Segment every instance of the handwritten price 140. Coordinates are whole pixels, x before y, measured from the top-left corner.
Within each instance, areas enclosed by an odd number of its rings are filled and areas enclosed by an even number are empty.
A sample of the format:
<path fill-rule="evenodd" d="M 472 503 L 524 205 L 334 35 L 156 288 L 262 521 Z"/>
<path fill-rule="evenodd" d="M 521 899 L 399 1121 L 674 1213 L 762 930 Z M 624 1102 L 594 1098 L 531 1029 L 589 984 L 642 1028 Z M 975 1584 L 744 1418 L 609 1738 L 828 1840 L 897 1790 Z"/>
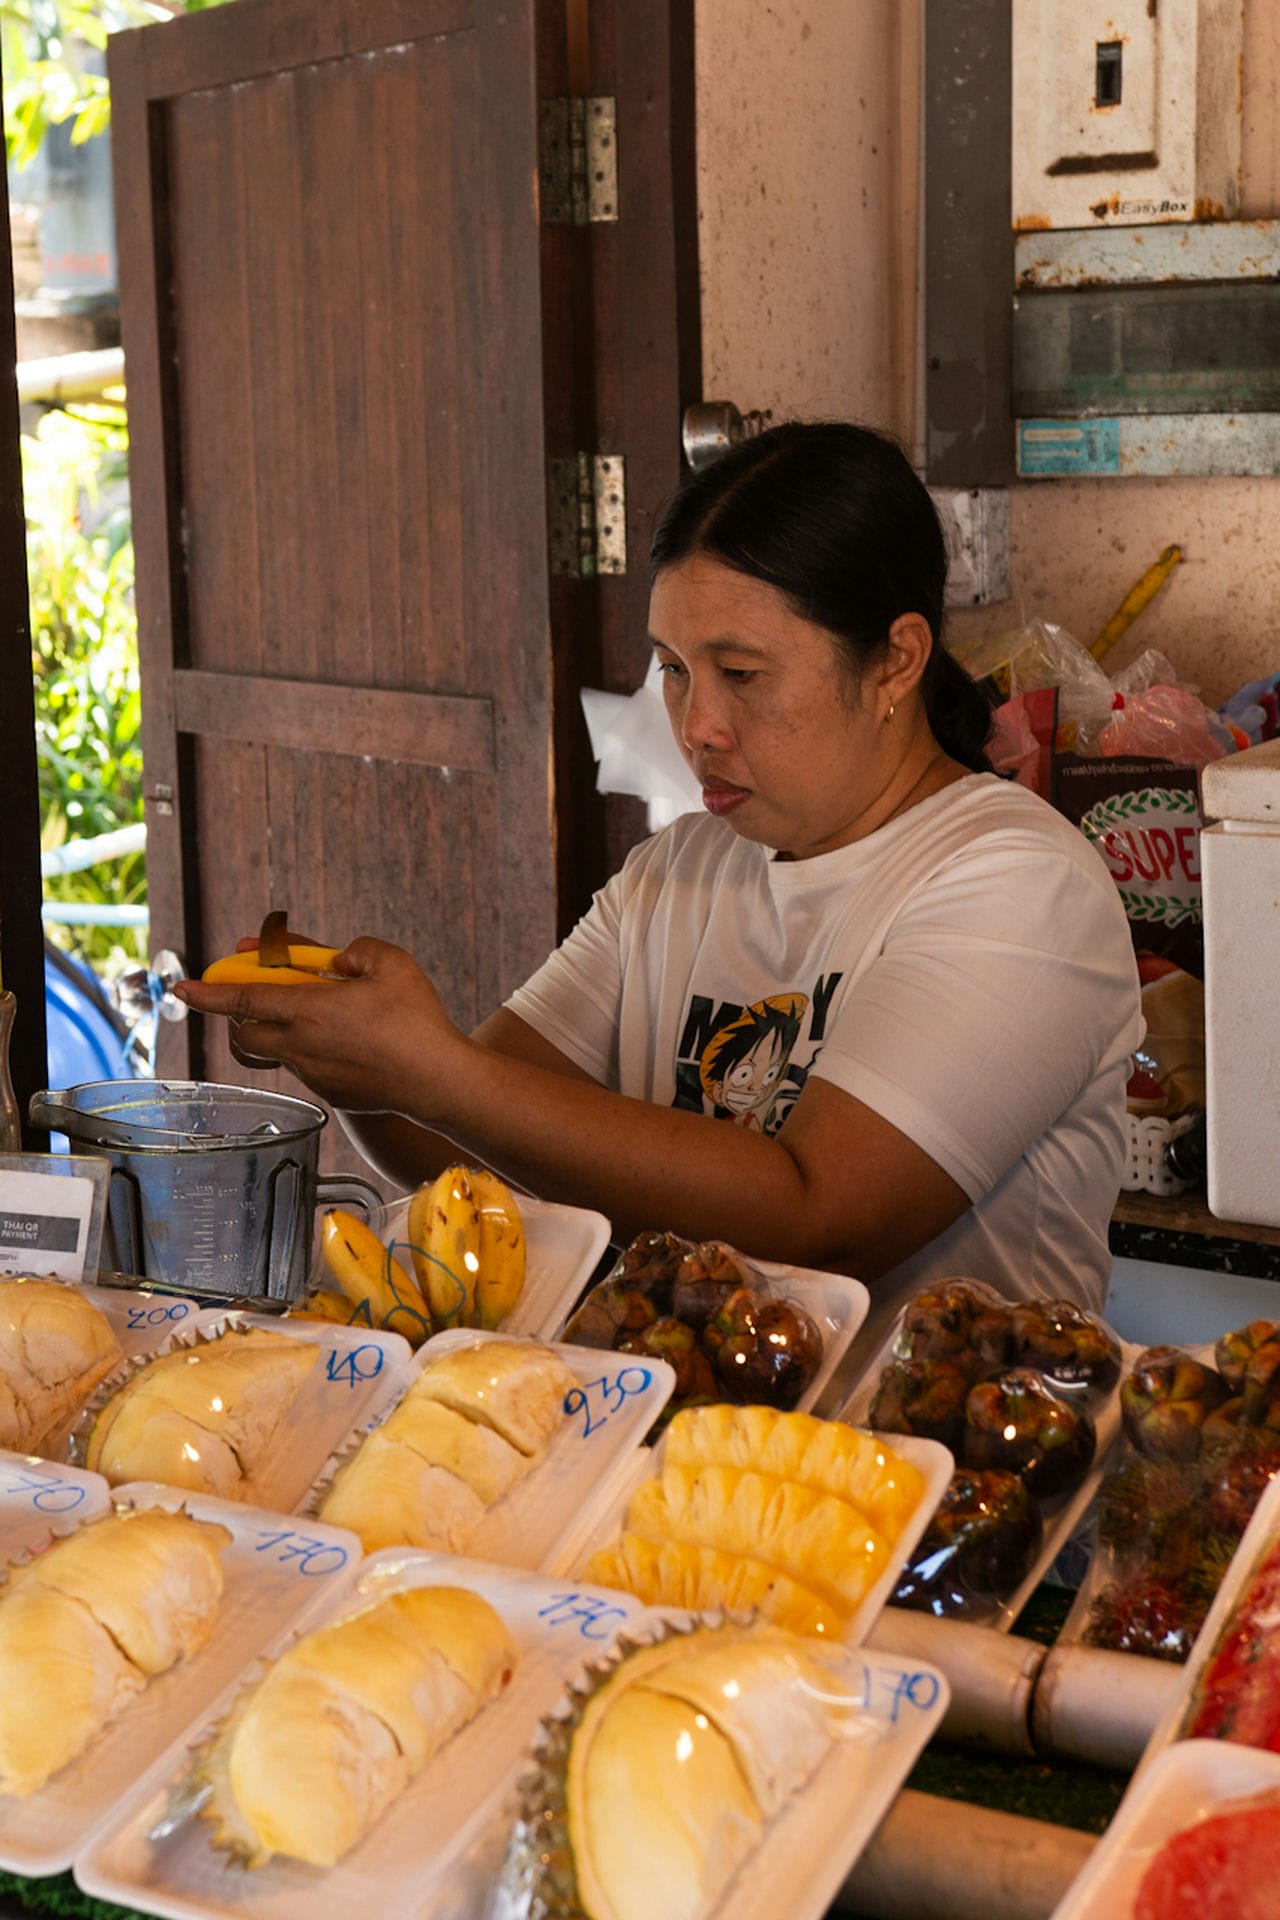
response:
<path fill-rule="evenodd" d="M 359 1382 L 375 1379 L 383 1368 L 385 1357 L 384 1349 L 373 1343 L 364 1343 L 346 1352 L 332 1351 L 327 1355 L 326 1376 L 331 1382 L 347 1384 L 353 1390 Z"/>
<path fill-rule="evenodd" d="M 31 1505 L 42 1513 L 62 1514 L 74 1511 L 85 1501 L 87 1489 L 82 1485 L 55 1478 L 43 1478 L 29 1473 L 17 1472 L 9 1483 L 16 1491 L 32 1493 Z"/>
<path fill-rule="evenodd" d="M 653 1381 L 652 1370 L 642 1366 L 627 1366 L 612 1378 L 605 1376 L 584 1382 L 566 1392 L 562 1410 L 571 1418 L 581 1413 L 585 1419 L 581 1437 L 585 1439 L 605 1425 L 610 1417 L 619 1413 L 628 1399 L 645 1394 Z"/>

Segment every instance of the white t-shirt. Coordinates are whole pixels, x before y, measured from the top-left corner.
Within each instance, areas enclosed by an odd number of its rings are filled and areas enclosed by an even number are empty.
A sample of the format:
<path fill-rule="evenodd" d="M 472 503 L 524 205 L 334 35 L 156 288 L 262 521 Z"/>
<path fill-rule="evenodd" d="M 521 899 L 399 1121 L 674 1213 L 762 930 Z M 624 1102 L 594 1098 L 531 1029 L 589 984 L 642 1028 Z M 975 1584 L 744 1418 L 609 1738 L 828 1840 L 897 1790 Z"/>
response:
<path fill-rule="evenodd" d="M 1110 1270 L 1107 1230 L 1125 1156 L 1124 1097 L 1129 1055 L 1142 1036 L 1136 966 L 1123 908 L 1103 861 L 1080 832 L 1027 790 L 990 775 L 969 775 L 856 843 L 803 861 L 782 861 L 710 815 L 687 815 L 633 851 L 562 946 L 507 1004 L 516 1014 L 605 1087 L 775 1133 L 812 1071 L 856 1097 L 916 1142 L 974 1202 L 950 1228 L 873 1285 L 876 1323 L 932 1279 L 959 1274 L 985 1279 L 1011 1297 L 1067 1297 L 1098 1310 Z"/>

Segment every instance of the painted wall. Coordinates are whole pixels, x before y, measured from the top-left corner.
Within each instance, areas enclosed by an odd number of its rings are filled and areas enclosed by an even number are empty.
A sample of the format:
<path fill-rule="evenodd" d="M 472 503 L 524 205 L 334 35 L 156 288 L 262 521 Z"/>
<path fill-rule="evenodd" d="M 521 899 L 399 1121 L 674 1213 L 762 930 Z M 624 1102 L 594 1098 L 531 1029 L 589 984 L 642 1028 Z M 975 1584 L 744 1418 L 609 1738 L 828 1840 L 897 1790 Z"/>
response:
<path fill-rule="evenodd" d="M 921 0 L 754 0 L 746 33 L 742 0 L 697 0 L 699 181 L 705 396 L 773 410 L 776 418 L 833 414 L 876 421 L 910 441 L 917 440 L 915 387 L 920 35 Z M 999 632 L 1037 614 L 1090 641 L 1146 566 L 1173 540 L 1185 559 L 1112 657 L 1117 668 L 1146 646 L 1157 646 L 1215 703 L 1260 672 L 1280 669 L 1280 478 L 1026 482 L 1011 489 L 1011 600 L 999 606 L 955 612 L 952 636 Z M 1245 0 L 1243 216 L 1280 217 L 1280 9 L 1275 0 Z"/>

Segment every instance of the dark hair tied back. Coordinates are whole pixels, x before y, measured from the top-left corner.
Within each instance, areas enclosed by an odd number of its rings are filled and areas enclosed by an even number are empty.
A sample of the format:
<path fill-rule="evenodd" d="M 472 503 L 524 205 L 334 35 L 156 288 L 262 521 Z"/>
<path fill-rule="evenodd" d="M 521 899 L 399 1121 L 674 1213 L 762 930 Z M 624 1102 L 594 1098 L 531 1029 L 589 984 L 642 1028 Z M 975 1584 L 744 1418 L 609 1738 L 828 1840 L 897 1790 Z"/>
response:
<path fill-rule="evenodd" d="M 904 613 L 919 613 L 928 624 L 934 644 L 920 685 L 928 723 L 942 750 L 973 771 L 991 771 L 984 749 L 992 717 L 986 699 L 942 643 L 947 562 L 944 539 L 933 502 L 899 446 L 884 434 L 849 423 L 782 424 L 732 448 L 686 482 L 662 516 L 651 547 L 651 576 L 699 551 L 778 589 L 797 613 L 827 629 L 842 643 L 856 675 L 884 654 L 893 622 Z"/>

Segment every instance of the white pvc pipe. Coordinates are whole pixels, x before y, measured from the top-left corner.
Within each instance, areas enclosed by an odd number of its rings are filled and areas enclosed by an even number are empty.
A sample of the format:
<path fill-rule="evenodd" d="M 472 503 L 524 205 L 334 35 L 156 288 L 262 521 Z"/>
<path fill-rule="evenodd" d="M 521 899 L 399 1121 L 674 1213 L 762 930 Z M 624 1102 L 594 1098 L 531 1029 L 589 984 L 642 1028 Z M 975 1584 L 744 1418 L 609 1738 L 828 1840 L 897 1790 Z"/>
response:
<path fill-rule="evenodd" d="M 58 405 L 74 400 L 92 399 L 124 383 L 124 354 L 120 347 L 59 355 L 19 362 L 16 369 L 19 403 L 24 404 L 43 403 Z"/>
<path fill-rule="evenodd" d="M 941 1730 L 945 1738 L 1010 1754 L 1032 1755 L 1031 1702 L 1038 1675 L 1048 1650 L 1042 1644 L 963 1621 L 945 1620 L 899 1608 L 885 1608 L 869 1635 L 869 1644 L 884 1651 L 934 1664 L 947 1676 L 952 1696 Z"/>
<path fill-rule="evenodd" d="M 1156 1724 L 1184 1677 L 1184 1668 L 1174 1663 L 1078 1645 L 1051 1648 L 1041 1667 L 1031 1703 L 1031 1735 L 1036 1752 L 1127 1771 L 1137 1764 Z"/>
<path fill-rule="evenodd" d="M 145 823 L 138 822 L 94 837 L 69 841 L 58 847 L 44 851 L 41 855 L 41 872 L 43 877 L 80 871 L 143 850 L 146 845 L 147 831 Z"/>
<path fill-rule="evenodd" d="M 861 1920 L 1048 1920 L 1087 1860 L 1096 1842 L 1093 1835 L 908 1790 L 897 1797 L 837 1896 L 831 1911 L 857 1914 Z"/>

